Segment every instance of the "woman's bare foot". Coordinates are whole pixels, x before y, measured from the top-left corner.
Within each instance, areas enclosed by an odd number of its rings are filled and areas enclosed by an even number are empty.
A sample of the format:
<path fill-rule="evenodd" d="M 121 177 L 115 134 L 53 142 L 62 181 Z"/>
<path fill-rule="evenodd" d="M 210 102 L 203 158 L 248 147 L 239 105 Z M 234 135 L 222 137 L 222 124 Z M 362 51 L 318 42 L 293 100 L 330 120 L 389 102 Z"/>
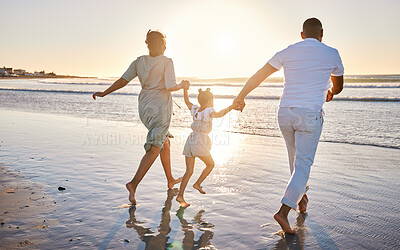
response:
<path fill-rule="evenodd" d="M 187 204 L 183 197 L 177 197 L 176 199 L 177 203 L 178 201 L 181 207 L 187 207 L 191 205 L 188 203 Z"/>
<path fill-rule="evenodd" d="M 193 186 L 193 188 L 197 189 L 201 194 L 206 194 L 206 192 L 201 188 L 203 187 L 198 184 L 196 182 Z"/>
<path fill-rule="evenodd" d="M 282 229 L 285 233 L 294 234 L 296 234 L 296 231 L 290 228 L 290 225 L 287 218 L 282 216 L 278 213 L 277 212 L 274 216 L 274 218 L 280 225 Z"/>
<path fill-rule="evenodd" d="M 299 210 L 301 213 L 305 213 L 307 209 L 308 199 L 307 195 L 305 193 L 304 195 L 298 205 L 299 205 Z"/>
<path fill-rule="evenodd" d="M 131 182 L 128 182 L 126 185 L 126 187 L 129 192 L 129 196 L 128 198 L 130 202 L 134 205 L 136 205 L 135 194 L 135 188 L 134 190 L 133 186 Z"/>
<path fill-rule="evenodd" d="M 168 184 L 166 185 L 168 185 L 168 189 L 172 189 L 176 183 L 177 184 L 180 183 L 182 181 L 182 177 L 178 177 L 180 178 L 168 180 Z"/>

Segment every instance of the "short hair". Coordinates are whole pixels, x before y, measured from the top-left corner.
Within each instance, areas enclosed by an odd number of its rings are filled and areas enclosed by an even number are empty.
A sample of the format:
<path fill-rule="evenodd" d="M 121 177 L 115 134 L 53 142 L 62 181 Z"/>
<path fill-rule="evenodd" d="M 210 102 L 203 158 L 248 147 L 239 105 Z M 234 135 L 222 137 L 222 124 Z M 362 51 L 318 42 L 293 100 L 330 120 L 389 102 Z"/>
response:
<path fill-rule="evenodd" d="M 148 46 L 149 49 L 153 51 L 157 51 L 162 46 L 160 45 L 165 45 L 165 38 L 166 38 L 164 34 L 158 31 L 153 31 L 150 29 L 147 33 L 145 42 Z"/>
<path fill-rule="evenodd" d="M 213 95 L 210 90 L 210 88 L 207 88 L 206 91 L 203 91 L 200 87 L 198 97 L 197 96 L 198 100 L 198 101 L 200 105 L 204 105 L 208 103 L 211 100 L 213 100 Z"/>
<path fill-rule="evenodd" d="M 303 34 L 307 37 L 309 37 L 318 38 L 321 34 L 323 27 L 322 29 L 322 24 L 317 18 L 313 17 L 306 20 L 303 24 Z"/>

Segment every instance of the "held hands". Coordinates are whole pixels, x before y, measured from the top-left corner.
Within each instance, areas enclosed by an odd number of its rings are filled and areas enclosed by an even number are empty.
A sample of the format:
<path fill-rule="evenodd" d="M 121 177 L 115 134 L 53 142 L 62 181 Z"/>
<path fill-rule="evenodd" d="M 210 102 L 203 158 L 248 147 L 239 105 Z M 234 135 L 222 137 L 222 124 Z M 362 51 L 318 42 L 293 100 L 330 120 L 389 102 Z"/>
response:
<path fill-rule="evenodd" d="M 105 96 L 103 92 L 97 92 L 92 95 L 92 96 L 95 101 L 96 99 L 97 95 L 99 97 L 104 97 Z"/>
<path fill-rule="evenodd" d="M 238 97 L 236 98 L 235 98 L 232 105 L 233 109 L 237 110 L 242 112 L 246 104 L 244 100 L 244 98 Z M 327 96 L 326 98 L 326 102 L 328 102 L 332 100 L 334 95 L 333 94 L 331 90 L 328 90 Z"/>
<path fill-rule="evenodd" d="M 188 90 L 190 86 L 190 82 L 186 80 L 183 80 L 181 83 L 182 87 L 184 90 Z"/>
<path fill-rule="evenodd" d="M 326 98 L 326 102 L 328 102 L 332 100 L 333 98 L 333 94 L 330 89 L 329 91 L 328 89 L 327 97 Z"/>
<path fill-rule="evenodd" d="M 245 103 L 244 98 L 238 97 L 236 98 L 235 98 L 232 105 L 234 109 L 242 112 L 246 104 Z"/>

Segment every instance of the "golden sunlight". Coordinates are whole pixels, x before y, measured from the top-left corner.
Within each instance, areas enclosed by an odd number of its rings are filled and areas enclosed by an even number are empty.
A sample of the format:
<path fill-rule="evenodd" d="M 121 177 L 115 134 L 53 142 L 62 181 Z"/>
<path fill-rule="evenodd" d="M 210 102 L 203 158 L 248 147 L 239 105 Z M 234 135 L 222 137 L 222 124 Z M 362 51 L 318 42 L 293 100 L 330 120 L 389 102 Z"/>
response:
<path fill-rule="evenodd" d="M 238 76 L 247 76 L 252 74 L 257 67 L 264 64 L 267 56 L 272 56 L 274 51 L 280 47 L 275 46 L 273 38 L 274 31 L 271 27 L 270 15 L 268 15 L 268 11 L 262 11 L 254 6 L 244 1 L 236 2 L 223 2 L 215 1 L 207 5 L 201 4 L 194 4 L 195 12 L 180 12 L 176 19 L 166 27 L 168 49 L 165 55 L 173 57 L 177 75 L 196 76 L 206 78 L 216 78 Z M 265 54 L 260 55 L 260 48 L 266 48 L 271 49 L 271 52 L 262 52 Z M 254 29 L 265 31 L 263 32 L 254 32 Z M 241 61 L 249 62 L 242 65 Z M 224 11 L 222 15 L 221 10 Z"/>
<path fill-rule="evenodd" d="M 214 119 L 213 124 L 213 129 L 210 135 L 213 142 L 211 153 L 213 157 L 216 164 L 223 165 L 233 156 L 232 152 L 236 151 L 238 146 L 236 139 L 237 137 L 230 133 L 227 133 L 227 131 L 233 131 L 234 126 L 237 122 L 239 118 L 240 112 L 236 111 L 232 111 L 222 118 Z M 231 104 L 231 100 L 223 99 L 215 99 L 215 109 L 218 110 L 222 109 Z"/>
<path fill-rule="evenodd" d="M 238 47 L 237 40 L 233 38 L 233 36 L 225 34 L 221 34 L 217 36 L 216 36 L 213 42 L 214 46 L 215 55 L 218 56 L 226 56 L 231 55 L 238 52 L 236 52 L 236 51 Z"/>

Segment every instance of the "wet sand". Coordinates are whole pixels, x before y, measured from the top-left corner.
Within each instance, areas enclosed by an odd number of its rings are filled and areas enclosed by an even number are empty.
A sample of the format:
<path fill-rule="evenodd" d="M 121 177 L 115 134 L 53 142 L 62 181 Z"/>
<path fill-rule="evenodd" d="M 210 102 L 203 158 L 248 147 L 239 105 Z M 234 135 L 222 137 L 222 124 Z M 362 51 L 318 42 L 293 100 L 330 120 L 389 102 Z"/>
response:
<path fill-rule="evenodd" d="M 0 224 L 0 249 L 29 248 L 38 248 L 48 240 L 41 235 L 58 222 L 54 220 L 49 220 L 47 214 L 50 214 L 54 208 L 54 202 L 43 190 L 43 185 L 36 183 L 32 183 L 22 176 L 20 172 L 11 170 L 0 164 Z"/>
<path fill-rule="evenodd" d="M 200 162 L 196 163 L 194 175 L 188 186 L 185 199 L 192 205 L 185 209 L 180 208 L 175 199 L 176 190 L 168 190 L 161 164 L 158 159 L 139 186 L 137 193 L 138 206 L 129 208 L 124 184 L 132 177 L 143 153 L 143 145 L 146 133 L 144 128 L 127 123 L 12 111 L 0 110 L 1 163 L 14 171 L 20 171 L 30 182 L 43 184 L 44 191 L 55 202 L 53 211 L 41 209 L 47 220 L 59 222 L 41 231 L 42 242 L 37 242 L 41 249 L 84 247 L 104 249 L 111 248 L 145 249 L 172 247 L 189 249 L 203 247 L 223 249 L 299 249 L 306 248 L 339 249 L 343 248 L 394 249 L 400 245 L 400 196 L 399 192 L 400 166 L 399 150 L 395 149 L 324 142 L 320 143 L 314 165 L 311 171 L 308 214 L 301 214 L 291 211 L 289 219 L 299 232 L 296 236 L 285 236 L 272 216 L 280 206 L 280 200 L 290 175 L 283 139 L 267 137 L 215 132 L 212 136 L 214 143 L 212 152 L 216 163 L 215 169 L 203 185 L 207 195 L 201 195 L 191 187 L 204 166 Z M 185 139 L 191 130 L 173 130 L 172 145 L 173 174 L 177 177 L 183 174 L 185 169 L 182 151 Z M 17 245 L 20 238 L 9 233 L 8 237 Z M 30 235 L 37 231 L 33 228 L 26 228 L 25 233 Z M 15 206 L 9 202 L 5 202 L 7 209 Z M 65 187 L 66 191 L 57 191 L 59 186 Z M 33 218 L 29 223 L 36 224 Z"/>

